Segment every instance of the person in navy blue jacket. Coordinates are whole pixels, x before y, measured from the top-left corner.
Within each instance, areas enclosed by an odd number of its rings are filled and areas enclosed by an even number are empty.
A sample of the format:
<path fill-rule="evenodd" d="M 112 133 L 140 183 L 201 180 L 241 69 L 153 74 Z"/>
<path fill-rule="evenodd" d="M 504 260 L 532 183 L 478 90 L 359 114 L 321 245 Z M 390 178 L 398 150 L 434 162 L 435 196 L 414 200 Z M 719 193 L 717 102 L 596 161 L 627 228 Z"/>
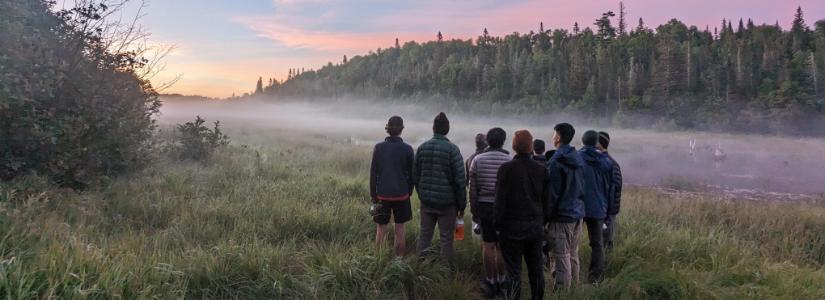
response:
<path fill-rule="evenodd" d="M 605 265 L 603 238 L 603 231 L 604 221 L 607 216 L 608 197 L 610 193 L 612 168 L 610 161 L 596 148 L 599 136 L 598 131 L 586 131 L 582 138 L 584 147 L 578 151 L 585 163 L 583 172 L 585 215 L 584 219 L 587 228 L 591 250 L 591 260 L 589 270 L 589 282 L 595 283 L 601 280 Z"/>
<path fill-rule="evenodd" d="M 376 238 L 376 247 L 381 247 L 386 239 L 388 222 L 392 216 L 395 223 L 395 231 L 394 252 L 397 257 L 403 256 L 406 250 L 405 235 L 405 228 L 404 224 L 412 219 L 412 212 L 410 200 L 413 189 L 413 173 L 414 153 L 413 148 L 404 142 L 400 136 L 404 127 L 402 117 L 394 116 L 389 119 L 385 129 L 389 135 L 385 140 L 374 147 L 370 172 L 370 193 L 373 203 L 381 203 L 373 217 L 374 222 L 377 223 Z"/>
<path fill-rule="evenodd" d="M 604 233 L 604 244 L 605 248 L 608 252 L 613 249 L 614 241 L 614 237 L 618 227 L 617 216 L 620 210 L 623 181 L 622 180 L 622 175 L 620 166 L 616 160 L 609 154 L 608 149 L 611 140 L 610 136 L 607 132 L 601 131 L 599 134 L 599 142 L 597 147 L 612 164 L 611 185 L 611 193 L 608 195 L 607 216 L 605 220 Z"/>
<path fill-rule="evenodd" d="M 582 219 L 584 215 L 583 190 L 583 173 L 584 163 L 578 152 L 570 144 L 575 134 L 575 128 L 566 122 L 554 126 L 553 144 L 556 149 L 547 163 L 547 167 L 550 179 L 548 200 L 550 208 L 547 212 L 547 241 L 551 259 L 547 260 L 547 268 L 554 272 L 556 290 L 570 288 L 573 283 L 578 283 L 579 273 L 579 266 L 578 247 L 582 231 Z"/>

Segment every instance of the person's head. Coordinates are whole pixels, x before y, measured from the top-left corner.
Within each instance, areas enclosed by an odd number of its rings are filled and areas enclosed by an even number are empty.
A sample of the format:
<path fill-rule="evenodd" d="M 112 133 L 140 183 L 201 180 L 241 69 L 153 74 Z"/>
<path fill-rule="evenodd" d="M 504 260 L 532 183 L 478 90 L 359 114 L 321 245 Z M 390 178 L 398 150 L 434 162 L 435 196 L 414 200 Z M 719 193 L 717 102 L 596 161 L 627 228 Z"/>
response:
<path fill-rule="evenodd" d="M 595 147 L 598 142 L 599 136 L 598 132 L 597 132 L 593 130 L 589 130 L 584 133 L 582 137 L 582 141 L 583 145 L 587 146 L 591 146 Z"/>
<path fill-rule="evenodd" d="M 543 140 L 539 139 L 535 139 L 533 143 L 533 149 L 535 154 L 540 155 L 544 153 L 546 148 L 545 142 Z"/>
<path fill-rule="evenodd" d="M 610 137 L 608 133 L 603 131 L 601 131 L 600 133 L 599 131 L 599 136 L 597 148 L 602 151 L 607 151 L 610 141 Z"/>
<path fill-rule="evenodd" d="M 533 150 L 533 138 L 531 134 L 528 130 L 517 130 L 514 134 L 512 145 L 513 150 L 518 154 L 532 154 Z"/>
<path fill-rule="evenodd" d="M 488 145 L 492 148 L 502 148 L 506 138 L 506 132 L 501 128 L 496 127 L 489 130 L 486 136 L 486 140 Z"/>
<path fill-rule="evenodd" d="M 488 145 L 486 135 L 482 133 L 478 133 L 475 138 L 476 150 L 478 152 L 482 151 L 487 148 Z"/>
<path fill-rule="evenodd" d="M 445 113 L 444 112 L 440 112 L 435 118 L 433 124 L 433 132 L 436 134 L 443 135 L 447 135 L 449 132 L 450 128 L 450 124 L 448 119 Z"/>
<path fill-rule="evenodd" d="M 554 128 L 554 134 L 553 141 L 554 147 L 558 148 L 559 146 L 564 145 L 569 145 L 572 141 L 575 134 L 575 129 L 571 124 L 567 123 L 559 123 Z"/>
<path fill-rule="evenodd" d="M 388 121 L 385 127 L 385 129 L 390 136 L 399 136 L 402 132 L 404 128 L 403 120 L 401 117 L 397 116 L 392 116 Z"/>
<path fill-rule="evenodd" d="M 551 159 L 554 155 L 556 151 L 557 150 L 549 150 L 544 154 L 546 159 L 549 161 L 551 160 Z"/>

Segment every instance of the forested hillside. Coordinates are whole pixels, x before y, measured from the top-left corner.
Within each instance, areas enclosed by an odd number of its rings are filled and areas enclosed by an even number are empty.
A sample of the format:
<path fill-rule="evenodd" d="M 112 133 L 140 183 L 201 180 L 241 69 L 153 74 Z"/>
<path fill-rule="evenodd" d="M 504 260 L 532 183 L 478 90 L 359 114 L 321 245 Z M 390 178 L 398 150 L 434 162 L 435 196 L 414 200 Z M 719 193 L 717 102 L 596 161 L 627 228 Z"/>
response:
<path fill-rule="evenodd" d="M 623 6 L 618 13 L 606 12 L 590 28 L 576 23 L 572 31 L 540 27 L 526 34 L 514 33 L 501 37 L 490 36 L 486 29 L 474 40 L 444 40 L 440 31 L 434 41 L 422 43 L 408 42 L 347 59 L 337 64 L 331 63 L 317 70 L 290 69 L 289 78 L 282 83 L 272 79 L 258 82 L 256 93 L 280 96 L 328 97 L 355 96 L 406 101 L 430 100 L 448 109 L 483 114 L 511 112 L 568 112 L 620 126 L 632 127 L 656 125 L 667 128 L 756 132 L 774 132 L 815 133 L 825 115 L 825 21 L 817 21 L 813 27 L 807 25 L 800 7 L 788 31 L 779 24 L 756 26 L 752 20 L 721 20 L 721 26 L 700 28 L 674 20 L 654 28 L 648 27 L 641 18 L 637 24 L 627 24 Z"/>

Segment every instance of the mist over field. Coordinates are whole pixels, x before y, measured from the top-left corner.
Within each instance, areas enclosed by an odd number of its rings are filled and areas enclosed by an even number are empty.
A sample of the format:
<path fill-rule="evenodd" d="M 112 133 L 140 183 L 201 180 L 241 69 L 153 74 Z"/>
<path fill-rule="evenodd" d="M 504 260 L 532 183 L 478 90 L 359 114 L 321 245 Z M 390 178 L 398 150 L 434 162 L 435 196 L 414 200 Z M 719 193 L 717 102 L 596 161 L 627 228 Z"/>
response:
<path fill-rule="evenodd" d="M 521 284 L 521 293 L 553 299 L 825 299 L 825 68 L 825 2 L 819 0 L 707 3 L 651 1 L 557 3 L 553 1 L 288 1 L 0 0 L 0 299 L 517 299 L 520 259 L 525 253 L 532 284 Z M 440 188 L 448 178 L 419 163 L 421 195 L 412 191 L 407 202 L 383 203 L 381 194 L 404 194 L 402 168 L 371 168 L 373 162 L 390 158 L 372 147 L 384 138 L 388 117 L 403 116 L 406 127 L 401 137 L 415 148 L 432 137 L 433 118 L 443 110 L 451 121 L 449 137 L 468 158 L 475 150 L 474 136 L 496 126 L 506 129 L 508 151 L 514 131 L 528 128 L 536 138 L 551 142 L 555 123 L 568 122 L 577 128 L 573 145 L 580 148 L 583 132 L 593 129 L 611 133 L 610 151 L 621 166 L 625 185 L 599 168 L 588 169 L 583 200 L 569 192 L 581 184 L 566 182 L 563 196 L 544 199 L 523 193 L 538 187 L 530 167 L 516 163 L 518 177 L 502 170 L 492 211 L 472 199 L 465 210 L 457 190 L 425 189 L 427 181 Z M 493 244 L 484 212 L 494 217 L 501 243 Z M 437 214 L 440 244 L 432 244 L 430 223 Z M 603 206 L 611 201 L 603 224 L 593 206 Z M 470 184 L 471 193 L 488 189 L 481 179 Z M 455 149 L 436 141 L 432 153 L 447 147 L 454 163 Z M 484 234 L 467 229 L 481 218 Z M 545 256 L 537 251 L 545 245 L 553 249 Z M 592 186 L 595 177 L 611 181 Z M 572 270 L 575 253 L 580 273 Z M 607 251 L 600 256 L 602 234 Z"/>
<path fill-rule="evenodd" d="M 510 136 L 515 130 L 525 128 L 531 131 L 535 138 L 542 139 L 549 143 L 553 135 L 552 126 L 560 122 L 571 122 L 578 132 L 573 144 L 579 148 L 581 133 L 590 129 L 609 131 L 611 135 L 610 151 L 622 167 L 626 183 L 692 192 L 721 192 L 730 197 L 781 200 L 820 197 L 825 191 L 825 139 L 699 132 L 669 132 L 604 128 L 579 122 L 574 117 L 554 116 L 536 119 L 517 115 L 499 116 L 494 118 L 448 113 L 451 123 L 450 139 L 459 145 L 465 158 L 474 152 L 474 136 L 493 127 L 503 127 L 508 133 L 508 140 L 505 146 L 509 149 Z M 209 122 L 220 120 L 225 130 L 237 140 L 250 145 L 276 143 L 284 131 L 294 135 L 308 134 L 321 137 L 330 143 L 349 144 L 370 147 L 385 136 L 383 128 L 387 119 L 394 114 L 404 117 L 406 127 L 402 137 L 415 148 L 431 136 L 432 119 L 439 111 L 412 105 L 374 103 L 349 99 L 341 102 L 311 103 L 296 101 L 276 102 L 261 100 L 205 101 L 170 99 L 162 107 L 159 122 L 166 125 L 188 121 L 199 115 Z M 727 157 L 717 164 L 713 155 L 718 147 Z M 690 155 L 690 140 L 696 140 L 695 158 Z"/>

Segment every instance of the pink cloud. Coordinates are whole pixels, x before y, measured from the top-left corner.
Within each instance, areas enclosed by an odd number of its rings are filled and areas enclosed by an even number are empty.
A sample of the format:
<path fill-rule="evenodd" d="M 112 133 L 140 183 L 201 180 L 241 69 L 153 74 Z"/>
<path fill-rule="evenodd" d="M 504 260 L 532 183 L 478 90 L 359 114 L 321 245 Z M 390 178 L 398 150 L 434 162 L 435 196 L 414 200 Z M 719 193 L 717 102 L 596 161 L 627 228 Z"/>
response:
<path fill-rule="evenodd" d="M 339 32 L 314 30 L 274 22 L 270 19 L 257 17 L 255 18 L 240 18 L 233 20 L 256 32 L 258 36 L 278 42 L 288 47 L 299 48 L 306 48 L 319 51 L 328 52 L 355 53 L 393 46 L 396 37 L 402 40 L 423 39 L 423 35 L 417 33 L 381 32 L 363 32 L 343 31 Z"/>

